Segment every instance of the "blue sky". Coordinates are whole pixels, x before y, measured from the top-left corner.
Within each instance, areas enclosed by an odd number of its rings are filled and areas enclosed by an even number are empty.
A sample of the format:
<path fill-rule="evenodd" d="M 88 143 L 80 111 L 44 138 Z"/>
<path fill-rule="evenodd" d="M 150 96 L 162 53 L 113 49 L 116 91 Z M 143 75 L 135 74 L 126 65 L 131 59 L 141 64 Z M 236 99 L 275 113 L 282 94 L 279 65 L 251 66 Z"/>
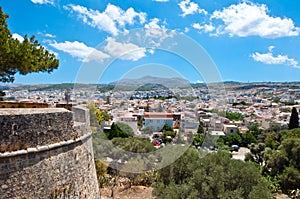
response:
<path fill-rule="evenodd" d="M 67 83 L 74 82 L 105 83 L 115 81 L 123 77 L 141 77 L 145 75 L 150 75 L 167 77 L 174 76 L 181 76 L 193 82 L 200 82 L 205 81 L 206 75 L 199 72 L 187 58 L 183 56 L 184 51 L 197 54 L 197 47 L 188 47 L 180 50 L 183 54 L 173 53 L 165 43 L 168 39 L 168 45 L 180 45 L 177 35 L 183 35 L 203 48 L 203 52 L 210 56 L 212 62 L 208 63 L 200 60 L 199 65 L 204 68 L 216 67 L 222 80 L 229 80 L 246 82 L 261 81 L 299 81 L 300 73 L 300 15 L 298 11 L 300 6 L 300 0 L 274 0 L 270 1 L 264 0 L 247 1 L 223 0 L 132 0 L 126 1 L 102 0 L 4 0 L 0 4 L 4 12 L 11 16 L 8 20 L 9 27 L 15 38 L 21 39 L 25 35 L 35 35 L 42 45 L 57 55 L 60 61 L 59 69 L 50 74 L 37 73 L 24 76 L 17 75 L 15 83 L 31 84 L 40 83 Z M 151 30 L 157 37 L 155 41 L 150 39 L 146 34 Z M 142 33 L 139 38 L 134 36 L 137 32 Z M 84 73 L 85 80 L 77 78 Z M 102 71 L 95 71 L 102 67 Z M 128 34 L 132 36 L 129 40 Z"/>

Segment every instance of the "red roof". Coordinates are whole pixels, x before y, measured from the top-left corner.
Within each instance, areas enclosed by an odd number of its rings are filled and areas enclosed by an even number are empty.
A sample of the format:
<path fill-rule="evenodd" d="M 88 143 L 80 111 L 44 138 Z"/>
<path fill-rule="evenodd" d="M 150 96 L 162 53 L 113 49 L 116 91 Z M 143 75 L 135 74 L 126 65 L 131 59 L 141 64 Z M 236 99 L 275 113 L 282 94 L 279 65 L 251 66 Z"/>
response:
<path fill-rule="evenodd" d="M 144 118 L 173 118 L 173 113 L 168 113 L 164 112 L 160 113 L 156 112 L 145 112 L 144 114 Z"/>

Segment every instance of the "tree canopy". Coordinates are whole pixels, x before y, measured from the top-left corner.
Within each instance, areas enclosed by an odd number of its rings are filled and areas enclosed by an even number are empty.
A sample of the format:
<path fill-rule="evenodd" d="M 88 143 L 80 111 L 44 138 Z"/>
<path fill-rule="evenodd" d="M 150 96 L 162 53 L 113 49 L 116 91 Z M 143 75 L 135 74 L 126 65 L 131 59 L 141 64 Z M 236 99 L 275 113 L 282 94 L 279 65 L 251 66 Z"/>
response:
<path fill-rule="evenodd" d="M 178 198 L 203 198 L 207 199 L 224 198 L 270 198 L 271 194 L 268 188 L 268 184 L 261 175 L 259 169 L 253 164 L 231 159 L 229 154 L 224 152 L 210 153 L 203 158 L 199 158 L 199 153 L 191 148 L 177 160 L 172 164 L 158 171 L 158 178 L 154 185 L 153 194 L 158 198 L 170 198 L 174 199 Z"/>
<path fill-rule="evenodd" d="M 50 73 L 59 66 L 59 62 L 56 58 L 54 54 L 48 51 L 45 47 L 41 46 L 34 36 L 29 37 L 25 36 L 22 42 L 16 39 L 14 39 L 8 27 L 7 21 L 6 21 L 9 16 L 3 12 L 0 6 L 0 82 L 14 82 L 14 75 L 17 73 L 24 75 L 34 72 L 46 72 Z"/>
<path fill-rule="evenodd" d="M 143 138 L 133 137 L 123 138 L 117 137 L 112 140 L 112 142 L 113 144 L 118 147 L 126 151 L 129 151 L 135 153 L 148 153 L 156 150 L 156 149 L 150 141 L 150 139 L 148 138 Z"/>
<path fill-rule="evenodd" d="M 277 150 L 273 150 L 269 149 L 265 151 L 264 158 L 265 159 L 264 172 L 272 177 L 276 179 L 277 178 L 283 192 L 287 193 L 291 190 L 295 190 L 300 187 L 300 155 L 299 157 L 300 151 L 300 139 L 284 139 Z"/>
<path fill-rule="evenodd" d="M 118 122 L 116 123 L 120 129 L 128 134 L 128 135 L 133 136 L 134 134 L 134 130 L 127 124 L 122 122 Z"/>
<path fill-rule="evenodd" d="M 6 95 L 5 92 L 4 92 L 0 90 L 0 101 L 3 101 L 3 97 Z"/>
<path fill-rule="evenodd" d="M 100 124 L 104 121 L 109 121 L 110 117 L 108 113 L 105 111 L 97 109 L 96 105 L 92 103 L 89 103 L 87 106 L 87 107 L 90 111 L 89 110 L 90 114 L 90 122 L 91 126 L 95 126 L 102 125 Z"/>
<path fill-rule="evenodd" d="M 161 132 L 168 131 L 173 131 L 173 128 L 167 124 L 166 124 L 162 127 Z"/>
<path fill-rule="evenodd" d="M 295 127 L 295 129 L 269 133 L 267 135 L 264 143 L 252 144 L 250 145 L 250 149 L 251 153 L 246 154 L 245 160 L 254 162 L 261 165 L 261 169 L 262 173 L 272 184 L 272 189 L 275 193 L 280 191 L 286 194 L 291 194 L 295 191 L 300 187 L 300 129 Z M 295 196 L 299 197 L 299 193 L 295 193 Z"/>
<path fill-rule="evenodd" d="M 131 132 L 126 132 L 119 127 L 118 124 L 113 123 L 111 126 L 111 128 L 109 132 L 107 134 L 107 138 L 110 140 L 117 137 L 124 138 L 132 137 L 131 133 L 130 135 L 129 133 Z"/>
<path fill-rule="evenodd" d="M 298 128 L 299 126 L 299 118 L 297 109 L 294 107 L 293 106 L 292 111 L 290 118 L 289 125 L 289 129 L 291 129 Z"/>

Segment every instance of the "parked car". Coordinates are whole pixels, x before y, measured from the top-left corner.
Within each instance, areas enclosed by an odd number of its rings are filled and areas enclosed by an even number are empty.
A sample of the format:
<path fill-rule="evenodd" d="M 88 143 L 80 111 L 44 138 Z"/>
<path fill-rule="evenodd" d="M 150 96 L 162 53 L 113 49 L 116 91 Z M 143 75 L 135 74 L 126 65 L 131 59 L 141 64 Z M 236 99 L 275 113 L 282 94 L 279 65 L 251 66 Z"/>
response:
<path fill-rule="evenodd" d="M 237 145 L 233 145 L 231 146 L 232 150 L 232 151 L 236 151 L 236 153 L 239 149 L 239 146 Z"/>

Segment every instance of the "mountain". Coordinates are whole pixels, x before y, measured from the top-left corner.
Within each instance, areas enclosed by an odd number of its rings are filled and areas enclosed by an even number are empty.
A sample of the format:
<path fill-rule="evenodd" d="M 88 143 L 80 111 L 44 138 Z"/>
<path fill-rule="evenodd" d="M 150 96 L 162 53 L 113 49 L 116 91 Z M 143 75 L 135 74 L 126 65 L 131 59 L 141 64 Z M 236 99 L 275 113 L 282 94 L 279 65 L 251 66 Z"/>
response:
<path fill-rule="evenodd" d="M 65 90 L 82 89 L 86 89 L 95 90 L 97 86 L 96 84 L 90 84 L 66 83 L 63 83 L 59 84 L 27 84 L 0 84 L 0 90 L 11 90 L 15 91 L 20 90 L 38 91 L 42 91 L 61 90 Z"/>
<path fill-rule="evenodd" d="M 149 76 L 145 76 L 137 79 L 122 79 L 118 81 L 110 83 L 110 84 L 114 85 L 131 86 L 138 86 L 151 85 L 156 86 L 161 85 L 162 87 L 173 88 L 179 87 L 180 88 L 185 87 L 189 87 L 190 85 L 189 81 L 185 79 L 177 77 L 166 78 Z"/>

